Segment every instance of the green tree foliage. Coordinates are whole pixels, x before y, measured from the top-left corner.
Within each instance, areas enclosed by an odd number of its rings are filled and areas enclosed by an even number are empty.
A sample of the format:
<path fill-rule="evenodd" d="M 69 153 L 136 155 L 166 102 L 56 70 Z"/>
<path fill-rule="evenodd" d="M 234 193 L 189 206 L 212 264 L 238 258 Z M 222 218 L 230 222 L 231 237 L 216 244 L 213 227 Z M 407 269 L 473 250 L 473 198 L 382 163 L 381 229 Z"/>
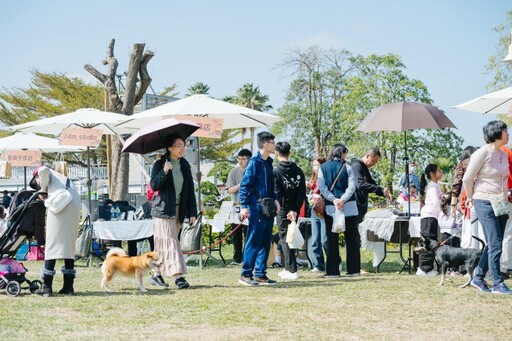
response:
<path fill-rule="evenodd" d="M 188 88 L 186 96 L 191 96 L 197 94 L 209 94 L 210 88 L 207 84 L 200 82 L 198 82 L 192 85 Z"/>
<path fill-rule="evenodd" d="M 200 138 L 201 161 L 219 162 L 224 160 L 231 159 L 234 153 L 238 152 L 246 143 L 251 142 L 247 139 L 243 139 L 240 141 L 236 141 L 235 137 L 239 134 L 239 130 L 235 129 L 228 129 L 224 130 L 220 139 L 210 138 Z"/>
<path fill-rule="evenodd" d="M 486 72 L 494 76 L 488 85 L 488 91 L 495 91 L 507 87 L 509 87 L 512 82 L 512 64 L 503 61 L 508 52 L 508 48 L 511 43 L 512 15 L 512 9 L 507 14 L 505 22 L 494 28 L 494 31 L 498 33 L 499 37 L 496 46 L 496 50 L 495 54 L 491 55 L 488 60 L 488 64 L 486 66 Z"/>
<path fill-rule="evenodd" d="M 31 79 L 27 88 L 21 88 L 17 87 L 10 89 L 3 88 L 0 92 L 0 122 L 8 126 L 15 125 L 74 111 L 81 108 L 91 108 L 102 109 L 104 100 L 103 87 L 94 85 L 88 84 L 79 78 L 73 77 L 69 77 L 62 73 L 55 72 L 49 73 L 42 72 L 35 69 L 31 71 Z M 101 162 L 100 156 L 104 154 L 104 149 L 90 151 L 94 163 Z M 67 161 L 80 164 L 85 164 L 80 160 L 71 160 L 67 159 Z M 5 136 L 11 135 L 12 131 L 2 131 L 1 134 Z"/>
<path fill-rule="evenodd" d="M 178 85 L 175 83 L 173 83 L 173 84 L 165 88 L 164 89 L 160 94 L 160 96 L 177 97 L 179 94 L 178 90 L 177 92 Z"/>
<path fill-rule="evenodd" d="M 20 88 L 16 87 L 11 89 L 2 88 L 0 92 L 0 121 L 7 125 L 15 125 L 43 118 L 50 117 L 60 114 L 74 111 L 81 108 L 90 108 L 103 109 L 103 87 L 88 84 L 79 78 L 66 76 L 65 74 L 56 72 L 46 73 L 36 70 L 31 70 L 31 79 L 28 88 Z"/>
<path fill-rule="evenodd" d="M 376 176 L 382 184 L 392 188 L 393 182 L 403 173 L 405 152 L 404 145 L 404 132 L 378 132 L 366 134 L 357 131 L 357 127 L 371 110 L 381 105 L 401 101 L 413 101 L 433 103 L 426 87 L 421 81 L 409 78 L 405 72 L 405 66 L 399 56 L 391 54 L 381 56 L 373 54 L 366 57 L 359 55 L 355 56 L 348 51 L 324 50 L 317 47 L 311 47 L 304 50 L 293 50 L 284 61 L 281 67 L 290 72 L 291 80 L 285 103 L 277 112 L 284 118 L 274 129 L 275 134 L 288 136 L 293 145 L 298 163 L 308 170 L 310 161 L 317 155 L 327 156 L 332 145 L 336 143 L 344 143 L 349 149 L 350 156 L 361 157 L 370 146 L 378 146 L 383 156 L 376 168 Z M 448 128 L 443 130 L 418 130 L 407 133 L 407 152 L 409 159 L 414 160 L 420 165 L 434 158 L 445 157 L 456 159 L 460 152 L 461 138 Z"/>

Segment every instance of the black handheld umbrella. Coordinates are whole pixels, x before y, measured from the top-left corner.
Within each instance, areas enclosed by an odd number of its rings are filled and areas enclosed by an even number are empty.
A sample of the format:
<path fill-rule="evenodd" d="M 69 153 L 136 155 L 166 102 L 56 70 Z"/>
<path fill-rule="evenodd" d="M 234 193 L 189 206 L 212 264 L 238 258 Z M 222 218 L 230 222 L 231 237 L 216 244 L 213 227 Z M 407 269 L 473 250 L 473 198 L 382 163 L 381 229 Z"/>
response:
<path fill-rule="evenodd" d="M 445 115 L 443 111 L 429 104 L 418 102 L 397 102 L 380 106 L 372 110 L 361 123 L 357 130 L 367 133 L 381 131 L 404 131 L 404 137 L 405 169 L 407 188 L 409 192 L 409 169 L 407 151 L 407 130 L 422 129 L 433 129 L 456 128 L 449 118 Z M 409 210 L 410 213 L 410 200 L 408 200 Z"/>
<path fill-rule="evenodd" d="M 178 136 L 184 140 L 185 140 L 200 127 L 199 125 L 190 121 L 183 121 L 172 118 L 165 119 L 140 128 L 136 133 L 126 140 L 123 146 L 122 152 L 128 152 L 144 154 L 167 147 L 169 144 L 169 139 L 174 136 Z"/>

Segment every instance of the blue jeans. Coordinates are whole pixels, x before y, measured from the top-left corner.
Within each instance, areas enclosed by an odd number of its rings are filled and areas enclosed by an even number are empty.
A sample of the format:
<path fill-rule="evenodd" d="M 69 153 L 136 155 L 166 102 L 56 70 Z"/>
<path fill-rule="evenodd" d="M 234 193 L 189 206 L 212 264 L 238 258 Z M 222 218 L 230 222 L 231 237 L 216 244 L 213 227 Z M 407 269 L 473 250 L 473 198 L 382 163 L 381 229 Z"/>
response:
<path fill-rule="evenodd" d="M 506 223 L 508 219 L 508 215 L 504 215 L 496 217 L 489 200 L 481 200 L 475 199 L 473 202 L 478 219 L 482 225 L 487 244 L 484 249 L 478 265 L 475 271 L 475 276 L 481 279 L 483 279 L 487 271 L 490 269 L 490 276 L 494 286 L 503 282 L 500 269 L 500 259 L 502 251 L 502 242 Z"/>
<path fill-rule="evenodd" d="M 261 212 L 258 206 L 251 205 L 249 207 L 249 223 L 246 234 L 246 239 L 243 257 L 243 263 L 241 273 L 242 276 L 247 277 L 252 277 L 254 269 L 255 277 L 264 277 L 266 274 L 268 258 L 271 244 L 273 224 L 274 220 L 261 217 Z"/>
<path fill-rule="evenodd" d="M 327 237 L 325 225 L 325 221 L 323 218 L 319 218 L 313 210 L 311 210 L 311 234 L 312 242 L 311 247 L 313 256 L 312 263 L 313 261 L 313 266 L 317 268 L 322 271 L 325 271 L 324 250 L 327 255 Z"/>

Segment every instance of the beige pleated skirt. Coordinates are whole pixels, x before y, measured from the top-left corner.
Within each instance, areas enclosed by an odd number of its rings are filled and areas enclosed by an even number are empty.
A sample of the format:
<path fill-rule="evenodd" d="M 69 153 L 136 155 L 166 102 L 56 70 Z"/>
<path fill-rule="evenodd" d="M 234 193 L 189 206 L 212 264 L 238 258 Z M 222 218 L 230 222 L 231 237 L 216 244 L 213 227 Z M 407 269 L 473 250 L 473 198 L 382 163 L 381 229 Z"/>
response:
<path fill-rule="evenodd" d="M 170 276 L 178 274 L 187 274 L 187 268 L 178 238 L 179 232 L 181 227 L 176 218 L 167 219 L 153 217 L 154 243 L 155 251 L 159 252 L 159 257 L 162 261 L 162 267 L 160 268 L 161 274 Z"/>

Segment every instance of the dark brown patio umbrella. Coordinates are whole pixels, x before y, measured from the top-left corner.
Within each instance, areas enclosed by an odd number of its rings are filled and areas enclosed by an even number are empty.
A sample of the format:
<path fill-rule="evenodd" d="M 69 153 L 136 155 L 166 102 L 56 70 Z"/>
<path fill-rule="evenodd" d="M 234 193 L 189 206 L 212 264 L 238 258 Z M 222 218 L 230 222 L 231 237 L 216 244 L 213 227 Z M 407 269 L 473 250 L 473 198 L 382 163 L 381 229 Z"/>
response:
<path fill-rule="evenodd" d="M 139 129 L 136 133 L 126 140 L 123 146 L 122 152 L 130 152 L 144 154 L 167 147 L 169 143 L 169 139 L 173 136 L 178 136 L 185 140 L 200 127 L 192 121 L 183 121 L 173 118 L 169 118 L 155 122 Z"/>
<path fill-rule="evenodd" d="M 407 130 L 420 129 L 433 129 L 456 128 L 449 118 L 445 115 L 443 111 L 429 104 L 418 102 L 397 102 L 380 106 L 372 110 L 361 123 L 357 130 L 367 133 L 381 131 L 404 131 L 405 175 L 409 174 L 408 158 L 407 153 Z M 409 191 L 409 177 L 406 175 L 407 185 Z"/>

